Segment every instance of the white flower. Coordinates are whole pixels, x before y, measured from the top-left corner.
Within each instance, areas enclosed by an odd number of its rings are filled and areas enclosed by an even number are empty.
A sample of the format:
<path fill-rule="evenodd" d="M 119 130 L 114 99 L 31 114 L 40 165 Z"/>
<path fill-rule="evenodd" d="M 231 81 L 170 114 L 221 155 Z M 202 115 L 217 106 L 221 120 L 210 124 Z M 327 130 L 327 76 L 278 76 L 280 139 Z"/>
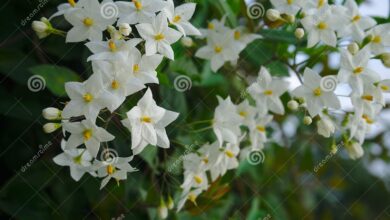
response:
<path fill-rule="evenodd" d="M 119 32 L 124 36 L 129 36 L 132 31 L 132 29 L 128 23 L 120 23 L 118 27 L 119 27 Z"/>
<path fill-rule="evenodd" d="M 93 74 L 90 78 L 82 83 L 76 82 L 69 82 L 65 84 L 65 88 L 67 93 L 71 100 L 65 107 L 62 113 L 62 117 L 70 119 L 69 118 L 83 115 L 93 121 L 95 121 L 101 109 L 109 106 L 112 101 L 109 93 L 104 89 L 102 80 L 100 74 Z"/>
<path fill-rule="evenodd" d="M 312 15 L 307 16 L 300 21 L 308 34 L 308 47 L 312 47 L 321 41 L 326 44 L 335 47 L 337 43 L 337 39 L 335 31 L 339 28 L 339 21 L 338 17 L 334 16 L 331 9 L 328 7 L 324 7 Z"/>
<path fill-rule="evenodd" d="M 197 189 L 195 189 L 188 192 L 189 191 L 183 191 L 183 192 L 178 203 L 177 209 L 177 213 L 178 212 L 182 209 L 186 202 L 188 200 L 195 204 L 196 206 L 196 198 L 201 194 L 203 190 L 199 188 Z"/>
<path fill-rule="evenodd" d="M 162 11 L 165 13 L 171 24 L 175 25 L 177 28 L 184 36 L 189 35 L 201 35 L 200 31 L 189 22 L 195 11 L 196 5 L 195 3 L 186 3 L 174 8 L 174 4 L 173 0 L 168 0 L 166 8 Z"/>
<path fill-rule="evenodd" d="M 369 132 L 371 126 L 374 122 L 374 120 L 367 115 L 361 115 L 363 116 L 355 115 L 352 117 L 352 121 L 348 124 L 347 128 L 349 128 L 350 132 L 350 136 L 349 140 L 355 139 L 361 144 L 363 144 L 365 137 L 366 133 Z"/>
<path fill-rule="evenodd" d="M 61 119 L 62 110 L 61 112 L 59 109 L 51 107 L 47 108 L 45 108 L 42 112 L 43 117 L 48 120 L 57 120 Z"/>
<path fill-rule="evenodd" d="M 350 158 L 354 160 L 361 158 L 364 154 L 364 151 L 362 147 L 359 143 L 353 141 L 348 143 L 347 142 L 346 147 L 345 145 L 347 151 Z"/>
<path fill-rule="evenodd" d="M 359 116 L 366 115 L 371 118 L 373 118 L 376 114 L 376 106 L 374 105 L 380 105 L 381 107 L 382 97 L 382 92 L 379 90 L 372 84 L 366 83 L 368 84 L 364 84 L 363 89 L 363 93 L 361 94 L 356 93 L 352 93 L 351 97 L 351 101 L 355 109 L 355 115 L 359 117 Z"/>
<path fill-rule="evenodd" d="M 130 52 L 124 64 L 126 69 L 131 69 L 133 74 L 132 74 L 134 78 L 140 81 L 141 83 L 146 84 L 153 83 L 158 84 L 159 82 L 156 69 L 162 61 L 163 60 L 163 56 L 158 54 L 151 55 L 149 56 L 145 55 L 141 55 L 139 51 L 135 49 Z"/>
<path fill-rule="evenodd" d="M 201 188 L 199 189 L 206 190 L 208 187 L 208 181 L 207 176 L 205 172 L 205 170 L 198 169 L 196 170 L 185 170 L 184 175 L 184 181 L 181 187 L 183 190 L 184 191 L 190 191 L 190 189 L 197 188 Z M 186 158 L 186 161 L 190 159 L 188 158 Z M 189 156 L 188 154 L 186 157 Z"/>
<path fill-rule="evenodd" d="M 170 144 L 165 128 L 168 125 L 172 122 L 177 118 L 179 114 L 171 111 L 166 110 L 156 105 L 156 103 L 153 99 L 151 90 L 149 88 L 145 94 L 138 103 L 137 106 L 134 107 L 127 113 L 128 119 L 123 120 L 122 123 L 131 131 L 132 139 L 132 146 L 133 154 L 140 154 L 147 144 L 164 148 L 169 148 Z"/>
<path fill-rule="evenodd" d="M 328 138 L 335 132 L 336 126 L 335 128 L 335 124 L 333 121 L 327 114 L 321 113 L 320 114 L 320 119 L 317 123 L 317 129 L 318 134 L 319 134 L 327 138 Z"/>
<path fill-rule="evenodd" d="M 153 17 L 151 23 L 143 23 L 136 25 L 137 30 L 143 39 L 145 39 L 145 45 L 146 55 L 153 55 L 157 53 L 157 52 L 163 55 L 172 60 L 174 59 L 174 52 L 170 45 L 174 43 L 179 40 L 182 35 L 181 33 L 173 29 L 168 27 L 168 23 L 166 17 L 162 12 L 155 17 Z"/>
<path fill-rule="evenodd" d="M 238 144 L 227 143 L 225 148 L 219 148 L 219 157 L 218 161 L 210 170 L 212 180 L 214 181 L 220 176 L 222 176 L 229 170 L 237 168 L 239 164 L 237 157 L 240 151 Z"/>
<path fill-rule="evenodd" d="M 230 34 L 230 31 L 228 31 L 224 33 L 211 32 L 207 39 L 207 45 L 201 48 L 196 52 L 195 56 L 204 59 L 211 60 L 211 69 L 215 72 L 223 66 L 226 61 L 230 61 L 235 62 L 239 57 L 239 51 L 236 51 L 231 37 L 226 37 L 226 34 Z"/>
<path fill-rule="evenodd" d="M 244 27 L 240 26 L 231 31 L 232 32 L 231 35 L 233 39 L 234 45 L 233 45 L 236 49 L 238 53 L 245 49 L 246 46 L 252 42 L 257 39 L 261 39 L 262 37 L 261 35 L 248 33 L 245 31 Z"/>
<path fill-rule="evenodd" d="M 133 159 L 132 155 L 131 157 L 120 157 L 112 158 L 111 157 L 110 162 L 102 161 L 95 161 L 94 165 L 97 169 L 98 177 L 104 177 L 104 178 L 101 183 L 100 189 L 102 189 L 108 183 L 111 178 L 113 178 L 118 182 L 120 181 L 118 180 L 123 180 L 127 179 L 127 173 L 130 172 L 134 172 L 138 170 L 134 168 L 128 163 Z"/>
<path fill-rule="evenodd" d="M 119 18 L 118 23 L 128 23 L 132 25 L 132 24 L 143 23 L 149 23 L 155 15 L 155 13 L 161 10 L 165 5 L 164 1 L 158 0 L 132 0 L 131 2 L 125 1 L 118 1 L 114 3 L 118 6 L 119 12 Z"/>
<path fill-rule="evenodd" d="M 237 106 L 234 105 L 229 97 L 224 100 L 220 97 L 217 97 L 219 102 L 218 106 L 215 110 L 213 122 L 213 129 L 218 141 L 220 147 L 222 146 L 225 140 L 226 142 L 238 144 L 238 138 L 241 134 L 240 125 L 242 124 L 242 120 L 241 116 L 237 112 Z"/>
<path fill-rule="evenodd" d="M 322 78 L 315 72 L 309 68 L 306 68 L 303 76 L 304 80 L 303 85 L 300 86 L 293 91 L 292 94 L 297 97 L 304 98 L 310 115 L 313 117 L 317 115 L 322 111 L 324 107 L 327 107 L 337 109 L 341 108 L 340 101 L 334 93 L 334 89 L 333 91 L 324 90 L 321 85 Z"/>
<path fill-rule="evenodd" d="M 340 82 L 349 83 L 353 90 L 359 94 L 362 94 L 363 90 L 363 83 L 371 83 L 375 82 L 379 80 L 379 75 L 375 72 L 368 68 L 368 62 L 370 59 L 370 52 L 366 49 L 359 51 L 356 55 L 352 55 L 346 50 L 341 50 L 341 60 L 340 69 L 338 74 L 338 78 Z"/>
<path fill-rule="evenodd" d="M 262 115 L 255 119 L 257 120 L 252 121 L 250 128 L 250 134 L 249 132 L 251 144 L 252 149 L 261 150 L 264 148 L 264 145 L 267 141 L 266 126 L 272 121 L 273 117 L 272 115 Z"/>
<path fill-rule="evenodd" d="M 115 22 L 116 18 L 105 18 L 101 12 L 101 6 L 97 0 L 89 0 L 83 2 L 83 7 L 79 9 L 70 11 L 70 12 L 65 14 L 65 18 L 73 27 L 67 34 L 66 38 L 66 42 L 79 42 L 83 41 L 87 39 L 91 41 L 98 41 L 102 40 L 103 35 L 102 33 L 107 27 Z"/>
<path fill-rule="evenodd" d="M 360 14 L 358 6 L 355 0 L 347 0 L 345 4 L 348 10 L 348 13 L 344 14 L 348 16 L 348 21 L 347 25 L 342 28 L 338 31 L 339 36 L 342 37 L 348 36 L 348 37 L 352 36 L 353 40 L 361 42 L 360 41 L 364 38 L 365 34 L 365 30 L 366 30 L 376 25 L 376 21 L 373 18 L 364 16 Z"/>
<path fill-rule="evenodd" d="M 85 145 L 88 151 L 92 157 L 96 157 L 100 148 L 100 143 L 110 141 L 114 139 L 115 137 L 109 133 L 104 129 L 96 126 L 91 120 L 84 120 L 80 122 L 69 122 L 62 124 L 65 130 L 71 133 L 69 138 L 66 143 L 66 149 L 73 149 L 85 143 Z"/>
<path fill-rule="evenodd" d="M 377 26 L 376 26 L 368 31 L 366 36 L 368 36 L 370 40 L 370 41 L 367 45 L 367 47 L 369 47 L 371 52 L 376 55 L 386 52 L 386 47 L 390 47 L 390 34 L 389 30 L 390 28 L 390 24 L 382 24 Z"/>
<path fill-rule="evenodd" d="M 74 10 L 77 10 L 83 7 L 84 5 L 88 0 L 80 0 L 76 2 L 75 0 L 68 0 L 68 3 L 64 3 L 60 4 L 57 8 L 58 11 L 52 15 L 49 19 L 50 20 L 55 17 L 63 15 L 67 13 L 69 13 Z"/>
<path fill-rule="evenodd" d="M 74 149 L 68 150 L 64 149 L 65 144 L 67 143 L 63 140 L 61 143 L 61 147 L 64 151 L 64 152 L 54 157 L 53 160 L 57 165 L 64 166 L 69 166 L 70 170 L 71 177 L 76 181 L 79 181 L 83 175 L 87 172 L 91 174 L 92 176 L 96 176 L 96 175 L 91 166 L 91 162 L 93 158 L 91 156 L 85 149 Z"/>
<path fill-rule="evenodd" d="M 294 15 L 301 9 L 301 1 L 303 0 L 271 0 L 272 5 L 278 10 L 282 13 L 284 13 Z"/>
<path fill-rule="evenodd" d="M 268 110 L 277 114 L 283 115 L 285 112 L 283 104 L 279 98 L 282 94 L 286 92 L 288 87 L 288 83 L 280 79 L 273 79 L 268 71 L 265 67 L 261 67 L 258 78 L 257 77 L 257 82 L 252 84 L 247 90 L 250 95 L 255 99 L 258 107 L 263 106 L 259 109 L 259 113 L 265 115 L 268 111 Z"/>
<path fill-rule="evenodd" d="M 222 17 L 221 20 L 214 19 L 209 22 L 208 21 L 208 25 L 207 29 L 199 29 L 202 35 L 198 37 L 201 37 L 199 38 L 207 37 L 212 33 L 225 33 L 230 30 L 229 28 L 224 25 L 226 20 L 227 15 L 226 17 L 226 15 Z"/>
<path fill-rule="evenodd" d="M 385 98 L 383 94 L 384 93 L 390 93 L 390 79 L 385 79 L 387 80 L 384 80 L 377 82 L 374 84 L 377 90 L 376 94 L 378 95 L 378 99 L 377 101 L 383 106 L 385 106 L 386 105 Z"/>
<path fill-rule="evenodd" d="M 243 120 L 242 121 L 243 125 L 247 126 L 248 127 L 252 124 L 257 112 L 256 113 L 256 108 L 250 105 L 248 100 L 245 100 L 237 106 L 237 113 L 241 116 Z"/>
<path fill-rule="evenodd" d="M 128 54 L 131 51 L 136 49 L 135 47 L 143 40 L 138 38 L 134 38 L 132 39 L 127 41 L 123 40 L 111 40 L 113 39 L 106 41 L 95 41 L 89 42 L 85 44 L 88 48 L 88 49 L 94 54 L 89 57 L 88 56 L 88 61 L 99 60 L 109 60 L 115 61 L 120 59 L 124 59 Z"/>

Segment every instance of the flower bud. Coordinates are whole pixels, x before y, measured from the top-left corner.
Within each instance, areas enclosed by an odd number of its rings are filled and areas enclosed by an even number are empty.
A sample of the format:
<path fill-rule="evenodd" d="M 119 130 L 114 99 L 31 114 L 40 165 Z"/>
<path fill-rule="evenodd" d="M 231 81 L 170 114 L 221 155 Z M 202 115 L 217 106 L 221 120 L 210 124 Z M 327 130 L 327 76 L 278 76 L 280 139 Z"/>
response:
<path fill-rule="evenodd" d="M 294 31 L 296 32 L 294 33 L 296 38 L 298 39 L 302 39 L 304 37 L 305 33 L 304 29 L 302 28 L 298 28 Z"/>
<path fill-rule="evenodd" d="M 288 108 L 293 111 L 297 110 L 299 106 L 298 102 L 294 100 L 290 100 L 287 105 Z"/>
<path fill-rule="evenodd" d="M 350 158 L 354 160 L 355 160 L 362 157 L 364 155 L 364 151 L 362 147 L 359 143 L 355 142 L 354 142 L 347 143 L 346 148 L 346 149 Z"/>
<path fill-rule="evenodd" d="M 164 200 L 161 197 L 160 202 L 160 204 L 157 210 L 158 214 L 158 216 L 162 219 L 166 219 L 168 215 L 168 210 L 166 205 L 165 204 Z"/>
<path fill-rule="evenodd" d="M 266 15 L 267 19 L 268 19 L 273 22 L 278 20 L 282 17 L 280 17 L 280 12 L 278 10 L 272 9 L 268 9 L 266 13 Z"/>
<path fill-rule="evenodd" d="M 193 46 L 193 42 L 192 38 L 188 37 L 184 37 L 181 39 L 181 43 L 186 47 L 190 47 Z"/>
<path fill-rule="evenodd" d="M 285 14 L 283 14 L 282 17 L 286 22 L 290 23 L 294 23 L 295 21 L 295 15 Z"/>
<path fill-rule="evenodd" d="M 61 119 L 61 113 L 62 113 L 59 109 L 51 107 L 48 108 L 44 109 L 43 108 L 42 114 L 45 119 L 50 120 L 57 120 Z"/>
<path fill-rule="evenodd" d="M 390 68 L 390 53 L 384 53 L 380 55 L 381 60 L 384 65 L 389 68 Z"/>
<path fill-rule="evenodd" d="M 44 132 L 48 134 L 53 132 L 60 128 L 61 126 L 61 124 L 59 123 L 46 123 L 43 127 Z"/>
<path fill-rule="evenodd" d="M 358 53 L 359 49 L 359 45 L 356 43 L 354 42 L 348 45 L 348 50 L 352 55 L 356 55 L 354 54 Z"/>
<path fill-rule="evenodd" d="M 168 196 L 167 206 L 169 210 L 173 209 L 174 207 L 174 202 L 171 196 Z"/>
<path fill-rule="evenodd" d="M 127 23 L 122 23 L 120 24 L 119 25 L 119 32 L 124 36 L 129 36 L 132 31 L 132 30 L 131 26 Z"/>
<path fill-rule="evenodd" d="M 318 134 L 319 134 L 327 138 L 329 138 L 335 131 L 335 126 L 332 121 L 328 118 L 326 117 L 322 117 L 317 123 L 317 130 Z"/>
<path fill-rule="evenodd" d="M 118 40 L 122 38 L 122 35 L 121 34 L 114 26 L 110 25 L 107 27 L 107 31 L 110 35 L 110 38 L 113 40 Z"/>
<path fill-rule="evenodd" d="M 33 21 L 32 24 L 32 28 L 40 39 L 47 37 L 49 35 L 50 35 L 51 24 L 50 23 L 45 17 L 42 17 L 40 21 Z"/>
<path fill-rule="evenodd" d="M 310 125 L 312 122 L 312 118 L 309 116 L 305 116 L 303 120 L 303 123 L 306 125 Z"/>

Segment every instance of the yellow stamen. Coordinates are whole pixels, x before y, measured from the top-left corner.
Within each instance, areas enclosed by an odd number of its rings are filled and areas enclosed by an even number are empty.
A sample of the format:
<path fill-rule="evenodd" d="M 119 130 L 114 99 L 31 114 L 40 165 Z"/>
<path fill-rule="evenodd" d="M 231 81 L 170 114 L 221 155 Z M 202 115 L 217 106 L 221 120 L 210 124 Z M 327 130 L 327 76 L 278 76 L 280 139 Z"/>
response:
<path fill-rule="evenodd" d="M 202 178 L 198 176 L 194 176 L 194 179 L 197 184 L 201 184 L 203 181 L 203 179 Z"/>
<path fill-rule="evenodd" d="M 353 73 L 357 75 L 362 73 L 364 70 L 364 68 L 362 67 L 358 67 L 354 69 Z"/>
<path fill-rule="evenodd" d="M 215 28 L 214 24 L 210 22 L 209 24 L 208 22 L 208 29 L 213 30 Z"/>
<path fill-rule="evenodd" d="M 315 88 L 317 89 L 313 90 L 314 95 L 317 96 L 321 96 L 322 94 L 321 88 Z"/>
<path fill-rule="evenodd" d="M 89 103 L 90 102 L 93 100 L 93 96 L 89 93 L 85 93 L 87 94 L 84 94 L 83 98 L 85 102 Z"/>
<path fill-rule="evenodd" d="M 87 129 L 83 131 L 83 137 L 85 141 L 88 141 L 92 136 L 92 131 L 89 129 Z"/>
<path fill-rule="evenodd" d="M 389 89 L 389 87 L 385 85 L 381 85 L 380 88 L 384 91 L 388 91 Z"/>
<path fill-rule="evenodd" d="M 368 124 L 372 124 L 375 122 L 373 120 L 366 115 L 363 115 L 362 118 L 365 119 Z"/>
<path fill-rule="evenodd" d="M 81 164 L 82 158 L 82 154 L 80 154 L 80 155 L 73 158 L 74 163 L 79 164 Z"/>
<path fill-rule="evenodd" d="M 139 1 L 135 0 L 133 0 L 133 2 L 135 6 L 135 7 L 137 10 L 141 10 L 143 6 L 142 5 Z"/>
<path fill-rule="evenodd" d="M 107 173 L 110 175 L 114 173 L 115 171 L 115 167 L 110 164 L 110 166 L 109 164 L 106 168 Z"/>
<path fill-rule="evenodd" d="M 234 38 L 235 40 L 239 40 L 241 37 L 241 32 L 239 31 L 235 31 L 234 34 Z"/>
<path fill-rule="evenodd" d="M 142 118 L 141 116 L 141 122 L 150 123 L 151 123 L 152 119 L 151 118 L 147 116 L 143 116 Z"/>
<path fill-rule="evenodd" d="M 118 89 L 120 84 L 119 83 L 117 80 L 113 80 L 111 84 L 111 88 L 115 90 Z"/>
<path fill-rule="evenodd" d="M 325 0 L 319 0 L 318 3 L 318 8 L 320 8 L 324 6 L 325 2 Z"/>
<path fill-rule="evenodd" d="M 290 5 L 293 3 L 293 0 L 287 0 L 287 4 Z"/>
<path fill-rule="evenodd" d="M 352 22 L 356 22 L 360 20 L 361 18 L 361 16 L 359 15 L 357 15 L 353 17 Z"/>
<path fill-rule="evenodd" d="M 68 0 L 68 3 L 72 6 L 70 7 L 75 7 L 76 4 L 74 0 Z"/>
<path fill-rule="evenodd" d="M 373 37 L 372 42 L 376 43 L 377 44 L 381 43 L 382 41 L 382 40 L 381 36 L 378 35 Z"/>
<path fill-rule="evenodd" d="M 87 17 L 87 19 L 86 17 L 83 21 L 84 25 L 88 27 L 92 26 L 94 22 L 92 18 Z"/>
<path fill-rule="evenodd" d="M 265 95 L 269 96 L 273 94 L 273 91 L 271 90 L 265 90 L 264 93 Z"/>
<path fill-rule="evenodd" d="M 256 126 L 256 129 L 260 132 L 265 132 L 266 130 L 264 126 Z"/>
<path fill-rule="evenodd" d="M 226 150 L 225 153 L 227 157 L 232 158 L 235 156 L 233 152 L 229 150 Z"/>
<path fill-rule="evenodd" d="M 117 49 L 115 42 L 112 40 L 111 39 L 108 43 L 109 49 L 113 52 L 115 52 Z"/>
<path fill-rule="evenodd" d="M 196 195 L 192 193 L 191 192 L 188 196 L 188 200 L 189 200 L 194 203 L 196 203 L 195 199 L 196 201 Z"/>
<path fill-rule="evenodd" d="M 156 35 L 154 36 L 156 37 L 154 37 L 156 41 L 159 41 L 164 39 L 166 37 L 162 34 L 160 33 Z"/>
<path fill-rule="evenodd" d="M 138 64 L 134 64 L 133 67 L 133 72 L 135 73 L 139 72 L 139 68 L 140 69 Z"/>
<path fill-rule="evenodd" d="M 371 95 L 363 95 L 361 98 L 367 101 L 373 101 L 373 96 Z"/>
<path fill-rule="evenodd" d="M 223 48 L 219 46 L 215 46 L 214 49 L 215 53 L 217 53 L 217 54 L 222 52 Z"/>
<path fill-rule="evenodd" d="M 249 114 L 247 112 L 243 111 L 242 111 L 238 113 L 240 114 L 239 115 L 243 117 L 245 117 Z"/>
<path fill-rule="evenodd" d="M 323 30 L 327 29 L 328 27 L 328 25 L 324 22 L 320 22 L 317 26 L 318 29 Z"/>
<path fill-rule="evenodd" d="M 201 160 L 206 164 L 210 161 L 209 160 L 208 157 L 205 157 Z"/>
<path fill-rule="evenodd" d="M 173 22 L 176 23 L 180 21 L 181 20 L 181 16 L 177 15 L 173 18 Z"/>

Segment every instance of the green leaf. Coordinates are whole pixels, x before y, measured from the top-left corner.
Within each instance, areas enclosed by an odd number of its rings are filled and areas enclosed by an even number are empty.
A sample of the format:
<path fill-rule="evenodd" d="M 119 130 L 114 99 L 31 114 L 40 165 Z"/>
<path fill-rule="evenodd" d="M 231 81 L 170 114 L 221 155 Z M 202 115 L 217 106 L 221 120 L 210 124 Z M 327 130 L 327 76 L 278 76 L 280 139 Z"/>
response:
<path fill-rule="evenodd" d="M 139 154 L 141 158 L 145 160 L 150 167 L 154 169 L 156 167 L 154 161 L 154 160 L 157 156 L 157 147 L 154 147 L 149 145 Z"/>
<path fill-rule="evenodd" d="M 286 65 L 286 64 L 283 63 L 279 61 L 274 61 L 276 62 L 272 62 L 267 65 L 266 66 L 270 72 L 272 76 L 289 76 L 289 71 Z"/>
<path fill-rule="evenodd" d="M 297 42 L 295 35 L 291 32 L 286 31 L 282 30 L 266 29 L 264 29 L 260 31 L 260 33 L 264 38 L 265 40 L 274 41 L 278 41 L 280 42 L 292 44 L 296 44 Z"/>
<path fill-rule="evenodd" d="M 66 95 L 64 83 L 71 81 L 80 81 L 80 78 L 76 73 L 69 69 L 64 67 L 61 67 L 53 65 L 40 65 L 30 68 L 29 70 L 32 74 L 37 75 L 38 75 L 44 78 L 47 87 L 53 94 L 57 96 L 62 97 Z"/>

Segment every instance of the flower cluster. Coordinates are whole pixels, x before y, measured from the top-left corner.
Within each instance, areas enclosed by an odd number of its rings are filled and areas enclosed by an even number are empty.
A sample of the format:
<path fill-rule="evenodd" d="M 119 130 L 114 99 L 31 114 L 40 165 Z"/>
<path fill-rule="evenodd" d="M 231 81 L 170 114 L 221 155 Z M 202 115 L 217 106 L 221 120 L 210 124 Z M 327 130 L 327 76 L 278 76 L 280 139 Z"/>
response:
<path fill-rule="evenodd" d="M 46 132 L 52 132 L 61 127 L 63 128 L 64 138 L 62 145 L 63 152 L 53 159 L 58 165 L 71 167 L 71 177 L 77 181 L 86 173 L 102 178 L 101 188 L 105 186 L 111 178 L 122 180 L 126 179 L 127 173 L 137 170 L 129 165 L 133 157 L 118 157 L 115 151 L 109 148 L 107 143 L 116 138 L 106 130 L 108 124 L 128 97 L 146 88 L 148 84 L 159 84 L 156 69 L 165 57 L 174 60 L 174 52 L 170 46 L 184 36 L 201 34 L 189 21 L 195 10 L 195 4 L 187 3 L 175 8 L 173 1 L 153 0 L 135 0 L 130 2 L 120 1 L 116 2 L 92 0 L 81 0 L 77 2 L 72 0 L 68 3 L 59 5 L 58 10 L 50 19 L 33 22 L 33 28 L 41 39 L 51 34 L 65 34 L 64 32 L 54 29 L 49 20 L 62 15 L 73 27 L 66 33 L 66 43 L 88 41 L 85 45 L 93 53 L 87 60 L 92 63 L 93 73 L 85 82 L 67 82 L 65 88 L 70 100 L 61 111 L 54 108 L 44 109 L 44 115 L 45 119 L 61 121 L 58 123 L 49 123 L 44 126 Z M 172 112 L 158 106 L 154 100 L 151 90 L 147 89 L 145 94 L 133 108 L 126 113 L 127 117 L 123 118 L 122 123 L 131 133 L 131 148 L 134 155 L 140 154 L 147 145 L 169 148 L 170 142 L 165 128 L 178 117 L 178 113 Z M 105 123 L 105 127 L 99 127 L 97 122 L 101 119 Z M 132 32 L 134 27 L 140 35 L 138 39 Z M 106 115 L 108 111 L 110 117 L 106 120 L 100 117 Z M 173 25 L 177 30 L 168 26 Z M 100 149 L 103 144 L 105 149 Z"/>

